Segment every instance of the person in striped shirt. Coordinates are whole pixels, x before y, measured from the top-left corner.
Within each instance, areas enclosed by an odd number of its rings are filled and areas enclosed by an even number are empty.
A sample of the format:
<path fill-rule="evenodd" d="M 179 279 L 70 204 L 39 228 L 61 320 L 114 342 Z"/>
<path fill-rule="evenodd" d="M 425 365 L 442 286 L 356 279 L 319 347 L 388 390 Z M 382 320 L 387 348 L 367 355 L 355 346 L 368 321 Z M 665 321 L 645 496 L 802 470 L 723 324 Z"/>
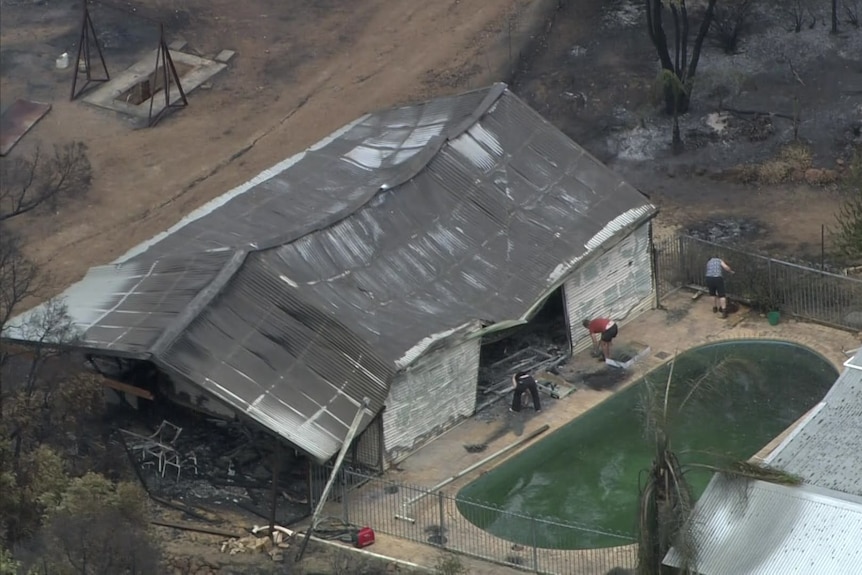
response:
<path fill-rule="evenodd" d="M 718 257 L 712 257 L 707 261 L 705 275 L 706 285 L 710 295 L 714 297 L 713 313 L 720 312 L 723 319 L 727 317 L 727 301 L 723 273 L 726 272 L 733 274 L 734 272 L 726 262 Z"/>

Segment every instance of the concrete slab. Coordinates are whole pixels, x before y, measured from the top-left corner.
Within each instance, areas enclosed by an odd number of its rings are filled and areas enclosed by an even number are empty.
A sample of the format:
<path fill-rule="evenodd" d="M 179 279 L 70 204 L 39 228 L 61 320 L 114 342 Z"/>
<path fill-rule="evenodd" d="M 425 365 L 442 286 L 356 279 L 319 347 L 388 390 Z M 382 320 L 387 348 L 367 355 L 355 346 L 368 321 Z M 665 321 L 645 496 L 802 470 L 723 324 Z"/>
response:
<path fill-rule="evenodd" d="M 181 51 L 187 46 L 187 42 L 183 40 L 175 40 L 168 45 L 169 50 L 174 51 Z"/>
<path fill-rule="evenodd" d="M 235 55 L 235 51 L 229 50 L 223 50 L 215 57 L 215 61 L 227 64 Z"/>
<path fill-rule="evenodd" d="M 137 105 L 119 98 L 152 74 L 158 51 L 154 50 L 110 81 L 103 84 L 98 88 L 84 97 L 83 101 L 91 105 L 110 110 L 139 119 L 146 120 L 149 116 L 151 98 L 147 98 Z M 174 50 L 169 50 L 170 55 L 175 64 L 184 66 L 189 69 L 180 75 L 180 80 L 183 90 L 187 95 L 225 68 L 226 64 L 217 62 Z M 162 91 L 155 91 L 152 114 L 156 115 L 165 108 L 165 100 Z M 180 101 L 179 89 L 173 84 L 170 91 L 170 102 Z"/>

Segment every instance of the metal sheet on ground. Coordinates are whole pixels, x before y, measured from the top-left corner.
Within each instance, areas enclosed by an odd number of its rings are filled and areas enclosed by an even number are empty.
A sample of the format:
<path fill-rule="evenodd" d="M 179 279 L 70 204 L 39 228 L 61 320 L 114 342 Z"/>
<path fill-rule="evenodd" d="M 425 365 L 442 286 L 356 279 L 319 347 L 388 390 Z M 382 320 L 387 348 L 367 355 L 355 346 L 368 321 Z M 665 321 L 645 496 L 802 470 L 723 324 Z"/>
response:
<path fill-rule="evenodd" d="M 5 156 L 34 125 L 51 110 L 51 105 L 42 103 L 18 99 L 0 115 L 0 156 Z"/>

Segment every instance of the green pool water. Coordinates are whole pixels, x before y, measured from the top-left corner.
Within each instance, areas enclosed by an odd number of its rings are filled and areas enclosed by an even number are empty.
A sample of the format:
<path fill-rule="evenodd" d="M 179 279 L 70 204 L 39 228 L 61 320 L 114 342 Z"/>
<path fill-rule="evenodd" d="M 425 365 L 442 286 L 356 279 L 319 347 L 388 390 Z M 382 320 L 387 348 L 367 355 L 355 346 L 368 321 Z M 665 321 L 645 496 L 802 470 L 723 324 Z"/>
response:
<path fill-rule="evenodd" d="M 458 494 L 460 512 L 475 525 L 509 541 L 546 548 L 579 549 L 615 546 L 629 542 L 612 534 L 634 534 L 636 522 L 639 476 L 651 465 L 652 449 L 646 438 L 641 408 L 645 387 L 643 379 L 614 395 L 495 469 L 464 487 Z M 758 340 L 740 340 L 704 345 L 680 354 L 675 364 L 670 406 L 678 405 L 689 390 L 687 384 L 720 363 L 727 369 L 691 398 L 673 421 L 672 445 L 684 462 L 717 463 L 727 456 L 737 459 L 748 459 L 821 400 L 837 377 L 837 371 L 821 356 L 807 348 L 785 342 Z M 688 476 L 698 497 L 711 477 L 709 472 L 692 469 Z M 654 383 L 663 384 L 669 374 L 665 365 L 644 377 Z M 588 527 L 595 531 L 582 530 L 532 521 L 529 516 Z"/>

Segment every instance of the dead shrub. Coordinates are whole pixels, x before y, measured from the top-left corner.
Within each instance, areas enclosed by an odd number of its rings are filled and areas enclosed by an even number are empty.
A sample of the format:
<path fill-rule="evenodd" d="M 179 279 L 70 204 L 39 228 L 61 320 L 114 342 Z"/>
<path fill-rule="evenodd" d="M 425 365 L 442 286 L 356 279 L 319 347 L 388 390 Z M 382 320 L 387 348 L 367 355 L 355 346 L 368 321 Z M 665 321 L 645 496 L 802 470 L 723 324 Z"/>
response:
<path fill-rule="evenodd" d="M 858 0 L 845 0 L 843 4 L 848 23 L 856 28 L 860 28 L 860 13 Z"/>
<path fill-rule="evenodd" d="M 732 181 L 747 184 L 773 185 L 788 182 L 800 182 L 804 181 L 812 185 L 825 185 L 836 182 L 839 176 L 835 170 L 813 168 L 813 159 L 810 149 L 801 143 L 792 143 L 781 149 L 774 157 L 759 164 L 747 164 L 734 167 L 726 172 L 727 177 Z"/>
<path fill-rule="evenodd" d="M 772 185 L 780 183 L 788 180 L 793 168 L 782 160 L 773 159 L 761 164 L 757 170 L 757 180 L 759 183 Z"/>
<path fill-rule="evenodd" d="M 733 54 L 737 51 L 741 37 L 748 27 L 754 4 L 754 0 L 726 0 L 725 2 L 719 3 L 715 6 L 713 21 L 710 29 L 710 33 L 715 44 L 727 54 Z"/>
<path fill-rule="evenodd" d="M 806 171 L 812 167 L 813 159 L 810 149 L 800 143 L 793 143 L 782 148 L 775 157 L 762 163 L 758 168 L 758 182 L 764 184 L 776 184 L 789 181 L 798 181 L 803 179 Z"/>

